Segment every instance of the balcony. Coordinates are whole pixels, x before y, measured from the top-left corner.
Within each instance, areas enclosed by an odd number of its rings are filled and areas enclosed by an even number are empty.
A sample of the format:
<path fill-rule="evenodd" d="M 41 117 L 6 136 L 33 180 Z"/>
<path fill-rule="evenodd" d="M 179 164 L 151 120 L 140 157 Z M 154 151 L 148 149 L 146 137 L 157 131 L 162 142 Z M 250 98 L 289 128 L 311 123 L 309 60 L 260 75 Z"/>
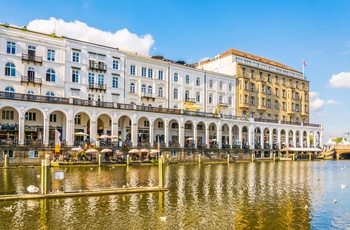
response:
<path fill-rule="evenodd" d="M 239 108 L 244 109 L 248 109 L 249 107 L 249 103 L 245 102 L 244 103 L 242 102 L 239 103 Z"/>
<path fill-rule="evenodd" d="M 279 121 L 278 120 L 268 119 L 258 118 L 254 118 L 255 123 L 256 122 L 260 122 L 273 123 L 279 123 Z"/>
<path fill-rule="evenodd" d="M 195 98 L 190 98 L 186 97 L 184 101 L 184 104 L 187 105 L 192 105 L 196 103 Z"/>
<path fill-rule="evenodd" d="M 23 94 L 11 92 L 5 92 L 1 91 L 0 94 L 0 99 L 7 99 L 24 101 L 39 102 L 50 103 L 65 104 L 69 104 L 69 98 L 56 97 L 48 96 L 37 95 L 29 94 Z"/>
<path fill-rule="evenodd" d="M 144 99 L 148 101 L 149 100 L 155 101 L 154 100 L 156 99 L 156 95 L 152 93 L 142 92 L 141 95 L 141 99 Z"/>
<path fill-rule="evenodd" d="M 94 90 L 106 91 L 107 88 L 106 84 L 93 83 L 89 83 L 88 88 Z"/>
<path fill-rule="evenodd" d="M 106 72 L 107 70 L 107 65 L 103 62 L 101 62 L 89 61 L 89 69 L 92 70 Z"/>
<path fill-rule="evenodd" d="M 21 79 L 21 83 L 27 83 L 27 87 L 29 84 L 30 83 L 34 84 L 34 87 L 36 83 L 37 84 L 41 85 L 42 84 L 42 80 L 43 79 L 34 77 L 26 76 L 22 76 Z"/>
<path fill-rule="evenodd" d="M 37 63 L 41 65 L 42 65 L 42 58 L 41 56 L 37 56 L 33 54 L 23 54 L 22 52 L 22 62 L 24 62 L 24 61 L 28 63 L 29 64 L 30 62 L 34 63 L 34 65 Z"/>
<path fill-rule="evenodd" d="M 301 116 L 306 117 L 304 116 L 308 116 L 308 114 L 305 110 L 301 110 Z"/>
<path fill-rule="evenodd" d="M 295 114 L 294 110 L 288 109 L 287 111 L 288 115 L 294 115 Z"/>
<path fill-rule="evenodd" d="M 266 106 L 264 105 L 258 105 L 258 110 L 262 111 L 266 111 Z"/>

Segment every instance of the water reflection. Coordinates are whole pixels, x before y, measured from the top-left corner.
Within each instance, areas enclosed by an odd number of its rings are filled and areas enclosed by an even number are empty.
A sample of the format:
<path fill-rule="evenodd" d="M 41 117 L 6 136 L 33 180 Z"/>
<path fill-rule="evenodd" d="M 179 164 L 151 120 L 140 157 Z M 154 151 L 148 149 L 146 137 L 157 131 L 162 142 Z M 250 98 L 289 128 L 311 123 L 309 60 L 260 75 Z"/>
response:
<path fill-rule="evenodd" d="M 100 228 L 113 229 L 249 229 L 313 229 L 337 228 L 342 229 L 350 228 L 348 220 L 350 216 L 350 188 L 341 189 L 341 184 L 350 184 L 348 177 L 350 170 L 350 161 L 326 161 L 313 162 L 303 161 L 301 162 L 268 162 L 235 164 L 169 165 L 165 166 L 165 185 L 169 188 L 169 192 L 68 198 L 62 199 L 32 200 L 22 200 L 11 202 L 0 202 L 0 219 L 3 229 L 96 229 Z M 131 186 L 158 186 L 158 168 L 153 166 L 126 167 L 122 166 L 109 167 L 75 167 L 59 168 L 65 171 L 65 179 L 61 185 L 63 191 L 73 191 L 89 189 L 119 188 L 127 184 Z M 0 169 L 0 193 L 26 193 L 26 187 L 30 185 L 40 186 L 40 178 L 36 178 L 41 168 L 22 168 L 20 169 Z M 13 211 L 5 210 L 9 205 L 13 205 Z M 337 199 L 338 203 L 334 204 L 333 199 Z"/>

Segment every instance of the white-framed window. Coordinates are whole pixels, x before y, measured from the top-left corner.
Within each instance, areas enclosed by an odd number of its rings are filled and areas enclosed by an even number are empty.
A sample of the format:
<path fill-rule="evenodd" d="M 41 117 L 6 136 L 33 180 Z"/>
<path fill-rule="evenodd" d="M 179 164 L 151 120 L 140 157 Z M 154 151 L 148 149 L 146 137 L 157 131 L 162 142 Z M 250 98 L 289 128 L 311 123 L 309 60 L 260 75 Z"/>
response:
<path fill-rule="evenodd" d="M 230 83 L 229 86 L 229 91 L 232 91 L 232 83 Z"/>
<path fill-rule="evenodd" d="M 142 77 L 146 77 L 146 68 L 144 67 L 143 66 L 141 70 L 143 71 L 141 71 Z"/>
<path fill-rule="evenodd" d="M 104 75 L 102 74 L 98 74 L 98 85 L 100 86 L 104 84 Z"/>
<path fill-rule="evenodd" d="M 163 97 L 163 89 L 161 86 L 158 90 L 158 97 Z"/>
<path fill-rule="evenodd" d="M 72 82 L 77 83 L 79 82 L 79 70 L 75 69 L 72 69 Z"/>
<path fill-rule="evenodd" d="M 222 104 L 223 102 L 223 97 L 221 96 L 219 96 L 219 103 Z"/>
<path fill-rule="evenodd" d="M 209 88 L 213 88 L 213 80 L 210 80 L 209 83 Z"/>
<path fill-rule="evenodd" d="M 5 76 L 14 76 L 15 78 L 16 74 L 16 70 L 15 65 L 11 62 L 9 62 L 5 64 Z"/>
<path fill-rule="evenodd" d="M 148 78 L 153 78 L 153 69 L 148 69 Z"/>
<path fill-rule="evenodd" d="M 90 73 L 90 71 L 88 75 L 88 80 L 89 84 L 94 84 L 95 82 L 95 77 L 94 73 Z"/>
<path fill-rule="evenodd" d="M 199 86 L 200 86 L 200 78 L 198 76 L 196 79 L 196 85 Z"/>
<path fill-rule="evenodd" d="M 196 102 L 200 102 L 200 93 L 198 91 L 196 94 Z"/>
<path fill-rule="evenodd" d="M 34 95 L 34 91 L 32 90 L 28 90 L 27 93 L 28 94 Z"/>
<path fill-rule="evenodd" d="M 141 87 L 141 91 L 142 93 L 146 93 L 146 85 L 143 84 Z"/>
<path fill-rule="evenodd" d="M 232 97 L 229 97 L 228 100 L 228 106 L 232 106 Z"/>
<path fill-rule="evenodd" d="M 136 73 L 136 66 L 135 65 L 131 65 L 130 68 L 130 73 L 131 75 L 135 75 Z"/>
<path fill-rule="evenodd" d="M 172 151 L 171 154 L 172 157 L 177 157 L 177 152 L 176 151 Z"/>
<path fill-rule="evenodd" d="M 39 158 L 39 152 L 36 150 L 33 150 L 29 151 L 29 158 Z"/>
<path fill-rule="evenodd" d="M 51 115 L 50 113 L 50 122 L 56 122 L 57 120 L 57 114 L 52 113 Z"/>
<path fill-rule="evenodd" d="M 3 158 L 5 158 L 5 154 L 8 154 L 9 158 L 14 158 L 14 151 L 12 150 L 3 150 Z"/>
<path fill-rule="evenodd" d="M 53 92 L 49 91 L 46 93 L 46 96 L 51 96 L 51 97 L 55 96 Z"/>
<path fill-rule="evenodd" d="M 173 81 L 176 82 L 178 82 L 179 78 L 178 80 L 178 74 L 176 72 L 173 77 Z"/>
<path fill-rule="evenodd" d="M 7 44 L 7 48 L 6 50 L 7 54 L 16 54 L 16 43 L 14 42 L 8 41 Z"/>
<path fill-rule="evenodd" d="M 76 115 L 75 118 L 74 123 L 75 121 L 75 125 L 81 125 L 81 115 Z"/>
<path fill-rule="evenodd" d="M 46 81 L 51 82 L 55 82 L 55 79 L 56 75 L 54 70 L 52 69 L 48 69 L 46 73 Z"/>
<path fill-rule="evenodd" d="M 15 89 L 14 88 L 9 86 L 10 87 L 6 87 L 5 90 L 7 92 L 15 92 Z"/>
<path fill-rule="evenodd" d="M 25 115 L 25 120 L 30 121 L 36 121 L 36 113 L 34 112 L 26 112 Z"/>
<path fill-rule="evenodd" d="M 174 99 L 178 99 L 178 90 L 176 89 L 174 89 L 173 94 Z"/>
<path fill-rule="evenodd" d="M 119 68 L 119 60 L 117 59 L 113 59 L 112 64 L 112 68 L 118 70 Z"/>
<path fill-rule="evenodd" d="M 185 83 L 188 84 L 189 84 L 190 80 L 190 79 L 189 75 L 186 75 L 185 79 Z"/>
<path fill-rule="evenodd" d="M 163 80 L 163 71 L 159 70 L 158 73 L 158 78 L 159 80 Z"/>
<path fill-rule="evenodd" d="M 50 61 L 55 61 L 55 50 L 51 49 L 48 49 L 47 52 L 47 60 Z"/>
<path fill-rule="evenodd" d="M 148 86 L 148 94 L 152 94 L 153 93 L 153 89 L 152 86 Z"/>
<path fill-rule="evenodd" d="M 136 84 L 132 83 L 130 85 L 130 93 L 135 93 L 135 85 Z"/>
<path fill-rule="evenodd" d="M 91 93 L 89 93 L 88 96 L 88 100 L 90 101 L 94 101 L 95 99 L 95 95 Z"/>
<path fill-rule="evenodd" d="M 72 56 L 72 62 L 74 62 L 79 63 L 80 61 L 80 53 L 78 52 L 73 51 Z"/>
<path fill-rule="evenodd" d="M 112 87 L 114 88 L 118 88 L 119 86 L 119 78 L 117 76 L 113 76 L 112 79 Z"/>
<path fill-rule="evenodd" d="M 220 80 L 219 87 L 219 89 L 222 90 L 223 88 L 223 84 Z"/>
<path fill-rule="evenodd" d="M 255 97 L 251 97 L 251 103 L 249 104 L 254 105 L 255 105 Z"/>
<path fill-rule="evenodd" d="M 265 98 L 262 98 L 261 101 L 261 105 L 264 106 L 265 106 Z"/>
<path fill-rule="evenodd" d="M 209 94 L 208 103 L 211 104 L 213 103 L 213 95 L 211 94 Z"/>
<path fill-rule="evenodd" d="M 8 110 L 2 110 L 2 119 L 5 120 L 14 120 L 14 111 Z"/>
<path fill-rule="evenodd" d="M 145 120 L 144 123 L 144 127 L 149 127 L 149 123 L 150 124 L 148 120 Z"/>

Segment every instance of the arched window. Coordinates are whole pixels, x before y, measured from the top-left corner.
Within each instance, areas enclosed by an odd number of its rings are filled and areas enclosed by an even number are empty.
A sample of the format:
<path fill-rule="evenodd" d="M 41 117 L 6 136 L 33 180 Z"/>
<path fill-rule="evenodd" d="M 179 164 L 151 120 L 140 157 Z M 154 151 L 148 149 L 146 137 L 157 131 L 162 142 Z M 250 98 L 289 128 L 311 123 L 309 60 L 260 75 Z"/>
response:
<path fill-rule="evenodd" d="M 185 101 L 188 101 L 190 97 L 190 94 L 188 90 L 186 90 L 185 93 Z"/>
<path fill-rule="evenodd" d="M 199 76 L 196 80 L 196 85 L 199 86 L 200 86 L 200 80 Z"/>
<path fill-rule="evenodd" d="M 34 95 L 34 91 L 30 90 L 28 90 L 27 93 L 28 94 Z"/>
<path fill-rule="evenodd" d="M 152 86 L 148 86 L 148 93 L 150 94 L 154 93 L 152 92 L 153 90 Z"/>
<path fill-rule="evenodd" d="M 143 84 L 141 88 L 141 92 L 144 93 L 146 93 L 146 85 Z"/>
<path fill-rule="evenodd" d="M 232 83 L 230 83 L 229 86 L 229 91 L 232 91 Z"/>
<path fill-rule="evenodd" d="M 46 81 L 53 82 L 55 82 L 55 71 L 51 69 L 48 69 L 46 73 Z"/>
<path fill-rule="evenodd" d="M 200 102 L 200 93 L 198 91 L 196 94 L 196 102 Z"/>
<path fill-rule="evenodd" d="M 174 82 L 178 82 L 178 74 L 176 73 L 175 72 L 173 80 Z"/>
<path fill-rule="evenodd" d="M 161 86 L 158 90 L 158 97 L 163 97 L 163 89 Z"/>
<path fill-rule="evenodd" d="M 130 85 L 130 93 L 135 93 L 135 85 L 136 84 L 132 83 Z"/>
<path fill-rule="evenodd" d="M 223 100 L 222 96 L 219 96 L 219 103 L 221 104 Z"/>
<path fill-rule="evenodd" d="M 223 86 L 223 84 L 220 80 L 219 87 L 219 89 L 222 90 Z"/>
<path fill-rule="evenodd" d="M 173 93 L 174 99 L 178 99 L 178 90 L 176 89 L 174 89 Z"/>
<path fill-rule="evenodd" d="M 7 92 L 15 92 L 14 88 L 9 86 L 10 87 L 6 87 L 5 90 Z"/>
<path fill-rule="evenodd" d="M 208 99 L 208 103 L 211 104 L 213 103 L 213 96 L 214 95 L 210 94 Z"/>
<path fill-rule="evenodd" d="M 232 106 L 232 98 L 230 96 L 228 99 L 228 106 Z"/>
<path fill-rule="evenodd" d="M 53 96 L 51 97 L 55 96 L 53 92 L 49 91 L 46 93 L 46 96 Z"/>
<path fill-rule="evenodd" d="M 189 77 L 190 76 L 186 75 L 186 84 L 189 84 Z"/>
<path fill-rule="evenodd" d="M 209 88 L 213 88 L 213 80 L 210 80 L 209 83 Z"/>
<path fill-rule="evenodd" d="M 6 63 L 5 68 L 5 76 L 16 76 L 16 72 L 15 65 L 13 63 L 9 62 L 10 63 Z"/>

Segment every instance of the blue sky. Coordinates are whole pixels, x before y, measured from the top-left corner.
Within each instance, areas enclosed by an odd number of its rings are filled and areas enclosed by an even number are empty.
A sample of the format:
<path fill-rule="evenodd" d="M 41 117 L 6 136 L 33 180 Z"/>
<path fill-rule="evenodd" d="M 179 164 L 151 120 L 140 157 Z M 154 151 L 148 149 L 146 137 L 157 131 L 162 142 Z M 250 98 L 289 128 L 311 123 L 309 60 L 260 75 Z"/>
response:
<path fill-rule="evenodd" d="M 281 62 L 302 72 L 302 59 L 306 60 L 305 74 L 310 81 L 311 119 L 311 123 L 320 123 L 324 125 L 324 142 L 330 137 L 338 137 L 350 131 L 350 9 L 350 0 L 342 0 L 306 1 L 302 0 L 286 1 L 275 0 L 265 1 L 234 0 L 192 1 L 188 0 L 154 1 L 121 0 L 109 1 L 80 0 L 70 1 L 62 0 L 38 1 L 13 0 L 1 5 L 0 22 L 18 26 L 31 25 L 31 29 L 46 24 L 38 20 L 61 19 L 61 23 L 57 25 L 57 32 L 62 32 L 65 23 L 82 22 L 85 26 L 108 32 L 113 35 L 122 34 L 123 45 L 127 48 L 133 47 L 151 55 L 162 55 L 169 59 L 184 60 L 189 63 L 197 62 L 206 57 L 212 58 L 216 55 L 232 48 Z M 48 28 L 51 32 L 54 27 L 52 22 Z M 75 29 L 80 36 L 83 30 Z M 98 38 L 103 39 L 105 35 Z"/>

